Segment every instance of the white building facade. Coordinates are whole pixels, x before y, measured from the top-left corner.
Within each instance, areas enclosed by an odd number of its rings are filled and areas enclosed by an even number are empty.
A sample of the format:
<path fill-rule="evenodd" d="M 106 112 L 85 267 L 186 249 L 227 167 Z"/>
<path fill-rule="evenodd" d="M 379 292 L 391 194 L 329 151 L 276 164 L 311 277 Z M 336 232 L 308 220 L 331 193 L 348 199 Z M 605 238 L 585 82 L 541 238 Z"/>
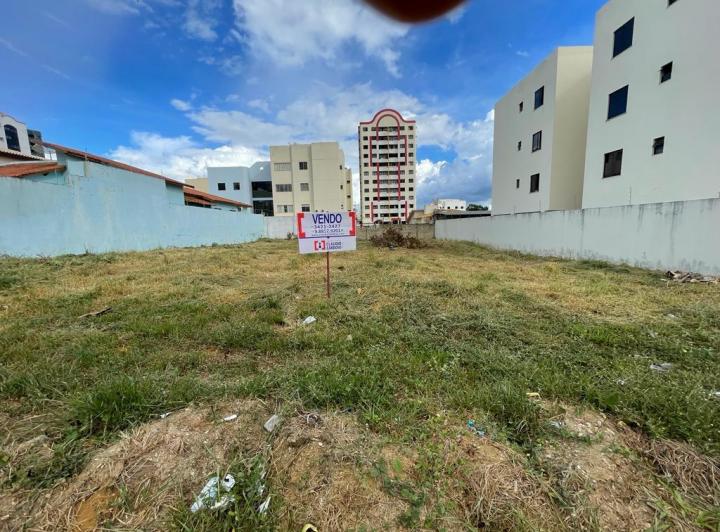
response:
<path fill-rule="evenodd" d="M 250 167 L 207 167 L 207 187 L 209 193 L 251 205 L 255 214 L 273 215 L 273 210 L 270 161 L 262 161 L 254 164 Z"/>
<path fill-rule="evenodd" d="M 361 220 L 362 224 L 387 223 L 406 223 L 416 206 L 416 162 L 417 128 L 415 120 L 406 120 L 399 112 L 392 109 L 380 110 L 370 121 L 360 123 L 358 127 Z"/>
<path fill-rule="evenodd" d="M 320 142 L 309 144 L 293 144 L 285 146 L 270 146 L 272 189 L 275 216 L 294 216 L 297 212 L 336 211 L 352 210 L 352 175 L 349 169 L 345 167 L 345 155 L 337 142 Z"/>
<path fill-rule="evenodd" d="M 492 215 L 498 215 L 551 210 L 578 209 L 582 203 L 583 174 L 585 166 L 586 139 L 593 52 L 592 47 L 560 47 L 496 104 L 495 115 L 492 203 Z"/>
<path fill-rule="evenodd" d="M 716 42 L 720 13 L 720 0 L 612 0 L 598 12 L 596 22 L 592 82 L 584 176 L 583 207 L 588 208 L 714 198 L 720 197 L 720 153 L 715 136 L 720 117 L 720 108 L 716 104 L 720 86 L 720 61 Z"/>

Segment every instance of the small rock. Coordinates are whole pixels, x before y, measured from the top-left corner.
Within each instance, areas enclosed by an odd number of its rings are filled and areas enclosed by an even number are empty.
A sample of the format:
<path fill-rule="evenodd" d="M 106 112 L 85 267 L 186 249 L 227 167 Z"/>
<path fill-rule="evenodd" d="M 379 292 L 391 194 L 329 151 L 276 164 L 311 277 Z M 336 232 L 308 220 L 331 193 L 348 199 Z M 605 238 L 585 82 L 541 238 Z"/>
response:
<path fill-rule="evenodd" d="M 309 325 L 316 322 L 318 320 L 313 316 L 309 316 L 305 318 L 302 323 L 304 325 Z"/>
<path fill-rule="evenodd" d="M 230 422 L 235 420 L 238 416 L 237 414 L 233 414 L 225 417 L 223 419 L 224 422 Z"/>
<path fill-rule="evenodd" d="M 673 363 L 663 363 L 659 364 L 651 364 L 650 367 L 651 370 L 662 373 L 667 372 L 673 367 Z"/>

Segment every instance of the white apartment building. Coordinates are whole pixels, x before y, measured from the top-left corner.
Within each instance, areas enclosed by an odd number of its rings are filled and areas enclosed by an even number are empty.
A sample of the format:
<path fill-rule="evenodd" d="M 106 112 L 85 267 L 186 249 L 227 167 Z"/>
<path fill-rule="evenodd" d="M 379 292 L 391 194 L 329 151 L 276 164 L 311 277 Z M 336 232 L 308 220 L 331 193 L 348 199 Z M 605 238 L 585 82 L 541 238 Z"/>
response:
<path fill-rule="evenodd" d="M 720 20 L 720 0 L 612 0 L 597 13 L 594 42 L 594 56 L 584 179 L 583 208 L 715 198 L 720 196 L 720 153 L 715 136 L 720 117 L 720 108 L 716 103 L 720 88 L 720 65 L 716 34 Z"/>
<path fill-rule="evenodd" d="M 495 120 L 492 193 L 492 214 L 497 215 L 550 210 L 577 209 L 581 207 L 583 191 L 583 174 L 585 167 L 587 120 L 589 105 L 593 47 L 559 47 L 529 75 L 519 83 L 495 105 Z"/>
<path fill-rule="evenodd" d="M 207 167 L 207 188 L 206 192 L 247 204 L 253 205 L 253 212 L 257 214 L 263 214 L 267 216 L 273 216 L 272 186 L 271 182 L 270 161 L 260 161 L 249 167 L 238 166 L 234 167 Z M 192 184 L 192 180 L 186 180 L 187 184 Z M 203 190 L 201 182 L 198 190 Z"/>
<path fill-rule="evenodd" d="M 415 120 L 405 120 L 399 112 L 391 109 L 385 109 L 378 112 L 371 121 L 360 122 L 358 129 L 360 183 L 361 187 L 360 201 L 361 209 L 361 220 L 362 224 L 387 223 L 406 223 L 416 206 L 416 163 L 417 129 Z"/>
<path fill-rule="evenodd" d="M 28 130 L 25 124 L 7 114 L 0 112 L 0 163 L 11 163 L 20 160 L 43 160 L 45 157 L 41 134 L 39 131 L 32 130 Z"/>
<path fill-rule="evenodd" d="M 286 146 L 270 146 L 272 189 L 275 216 L 292 216 L 299 212 L 332 211 L 352 210 L 352 174 L 345 166 L 344 153 L 337 142 L 321 142 L 309 144 L 293 144 Z"/>

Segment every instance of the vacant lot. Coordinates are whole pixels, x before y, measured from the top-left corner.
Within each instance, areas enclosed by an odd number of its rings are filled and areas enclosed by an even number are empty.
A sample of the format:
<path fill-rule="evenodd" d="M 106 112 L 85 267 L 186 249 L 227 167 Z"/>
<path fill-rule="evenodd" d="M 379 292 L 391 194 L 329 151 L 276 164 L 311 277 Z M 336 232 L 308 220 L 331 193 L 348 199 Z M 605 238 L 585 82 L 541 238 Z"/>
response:
<path fill-rule="evenodd" d="M 260 242 L 250 245 L 34 260 L 0 259 L 0 527 L 216 530 L 301 529 L 306 522 L 325 530 L 451 529 L 714 529 L 720 525 L 720 397 L 720 285 L 666 283 L 660 273 L 597 263 L 543 259 L 492 251 L 467 244 L 436 244 L 420 250 L 362 248 L 357 252 L 332 256 L 333 298 L 324 299 L 324 257 L 298 255 L 294 242 Z M 236 475 L 235 502 L 230 511 L 189 513 L 189 504 L 211 474 L 229 471 Z M 274 412 L 282 415 L 281 425 L 270 435 L 261 426 Z M 267 513 L 256 512 L 268 493 L 272 497 Z M 307 315 L 318 318 L 313 325 L 300 324 Z M 108 307 L 113 310 L 100 315 L 83 315 Z"/>

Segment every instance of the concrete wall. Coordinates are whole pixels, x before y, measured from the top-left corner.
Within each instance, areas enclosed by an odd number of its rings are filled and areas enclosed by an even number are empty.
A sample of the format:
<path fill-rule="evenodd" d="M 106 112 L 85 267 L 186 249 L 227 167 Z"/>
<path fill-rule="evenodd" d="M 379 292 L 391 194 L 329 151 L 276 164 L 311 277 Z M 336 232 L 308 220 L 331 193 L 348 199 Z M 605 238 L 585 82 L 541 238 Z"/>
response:
<path fill-rule="evenodd" d="M 720 199 L 578 210 L 522 214 L 458 220 L 438 220 L 435 229 L 437 239 L 471 241 L 497 248 L 513 250 L 540 255 L 602 260 L 655 269 L 681 269 L 707 274 L 720 274 L 720 232 L 716 230 L 720 225 Z"/>
<path fill-rule="evenodd" d="M 594 59 L 583 200 L 583 208 L 714 198 L 720 197 L 720 150 L 717 145 L 717 125 L 720 121 L 720 107 L 716 104 L 720 82 L 720 62 L 717 50 L 717 32 L 720 19 L 720 0 L 679 1 L 669 6 L 667 0 L 612 0 L 599 11 L 596 22 Z M 614 31 L 631 19 L 635 20 L 632 46 L 613 58 Z M 629 89 L 627 112 L 608 121 L 608 95 L 627 85 Z M 623 153 L 622 173 L 618 176 L 603 178 L 604 154 L 621 149 Z M 660 84 L 660 68 L 673 61 L 672 79 Z M 664 154 L 653 155 L 653 140 L 665 136 Z"/>
<path fill-rule="evenodd" d="M 264 235 L 263 217 L 246 212 L 185 206 L 181 187 L 168 185 L 162 180 L 101 165 L 71 160 L 65 173 L 33 179 L 0 178 L 0 255 L 23 256 L 53 256 L 57 255 L 142 250 L 169 247 L 184 247 L 217 244 L 232 244 L 256 240 Z"/>
<path fill-rule="evenodd" d="M 272 239 L 286 239 L 289 233 L 296 234 L 296 217 L 285 217 L 267 217 L 264 219 L 265 225 L 265 237 Z M 434 225 L 430 224 L 425 224 L 421 225 L 393 225 L 392 227 L 410 236 L 425 240 L 429 240 L 434 238 L 435 232 Z M 363 227 L 357 226 L 357 239 L 360 241 L 367 241 L 374 235 L 382 232 L 390 226 L 383 226 Z"/>
<path fill-rule="evenodd" d="M 271 217 L 265 217 L 264 220 L 265 231 L 264 236 L 271 239 L 286 239 L 288 234 L 288 233 L 295 234 L 296 232 L 296 216 L 275 216 Z"/>

